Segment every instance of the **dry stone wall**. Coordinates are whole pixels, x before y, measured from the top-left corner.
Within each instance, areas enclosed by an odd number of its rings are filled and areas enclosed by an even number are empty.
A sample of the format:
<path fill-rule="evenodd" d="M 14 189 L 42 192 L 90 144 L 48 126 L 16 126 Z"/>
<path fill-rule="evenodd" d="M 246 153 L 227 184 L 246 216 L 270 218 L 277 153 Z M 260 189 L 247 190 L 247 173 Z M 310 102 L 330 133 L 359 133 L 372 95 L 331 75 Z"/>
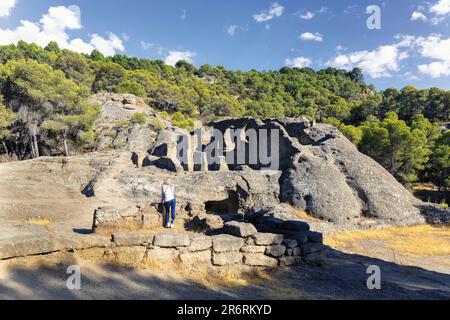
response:
<path fill-rule="evenodd" d="M 308 264 L 319 265 L 323 264 L 323 246 L 321 234 L 309 231 L 300 231 L 296 230 L 297 225 L 293 220 L 290 232 L 286 234 L 264 233 L 258 231 L 252 223 L 232 221 L 225 224 L 223 230 L 223 234 L 209 236 L 202 234 L 165 233 L 151 234 L 140 231 L 126 232 L 117 232 L 112 234 L 112 253 L 121 260 L 125 259 L 129 262 L 142 262 L 148 260 L 162 262 L 179 262 L 187 264 L 204 263 L 219 266 L 242 264 L 257 267 L 293 266 L 304 262 Z M 304 229 L 303 223 L 300 228 Z"/>

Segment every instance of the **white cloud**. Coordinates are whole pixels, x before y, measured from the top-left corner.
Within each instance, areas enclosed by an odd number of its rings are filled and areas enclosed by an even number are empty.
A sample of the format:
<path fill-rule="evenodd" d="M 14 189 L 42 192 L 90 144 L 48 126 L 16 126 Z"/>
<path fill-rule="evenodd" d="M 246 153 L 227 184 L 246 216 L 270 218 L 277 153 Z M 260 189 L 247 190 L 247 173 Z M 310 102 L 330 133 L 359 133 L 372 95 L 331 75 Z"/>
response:
<path fill-rule="evenodd" d="M 140 46 L 141 44 L 142 49 L 147 50 L 148 50 L 154 47 L 154 44 L 152 43 L 147 42 L 143 41 L 140 41 Z"/>
<path fill-rule="evenodd" d="M 92 37 L 90 43 L 92 45 L 99 51 L 103 53 L 103 54 L 107 56 L 111 56 L 115 54 L 117 50 L 118 51 L 124 51 L 125 49 L 122 41 L 119 37 L 112 33 L 109 33 L 109 37 L 110 38 L 106 39 L 102 37 L 97 34 L 92 35 Z"/>
<path fill-rule="evenodd" d="M 188 51 L 169 51 L 169 53 L 165 60 L 165 63 L 169 65 L 175 66 L 176 63 L 181 60 L 184 60 L 188 62 L 192 63 L 194 58 L 196 54 L 194 52 Z"/>
<path fill-rule="evenodd" d="M 306 20 L 310 20 L 314 18 L 315 14 L 309 11 L 305 14 L 301 15 L 299 15 L 300 19 Z"/>
<path fill-rule="evenodd" d="M 227 32 L 230 36 L 234 36 L 235 33 L 238 28 L 238 26 L 236 25 L 230 25 L 229 27 L 228 25 Z"/>
<path fill-rule="evenodd" d="M 307 41 L 313 41 L 322 42 L 323 40 L 323 36 L 319 33 L 314 33 L 314 34 L 310 32 L 304 32 L 306 33 L 302 33 L 300 36 L 301 39 Z"/>
<path fill-rule="evenodd" d="M 11 13 L 12 10 L 15 6 L 17 1 L 15 0 L 1 0 L 0 3 L 0 17 L 8 17 Z"/>
<path fill-rule="evenodd" d="M 77 30 L 82 29 L 80 8 L 77 6 L 59 6 L 57 7 L 50 7 L 47 13 L 43 15 L 39 22 L 32 22 L 25 20 L 21 20 L 21 25 L 14 29 L 0 29 L 0 45 L 15 43 L 22 40 L 42 46 L 46 46 L 51 41 L 56 41 L 60 47 L 83 53 L 90 53 L 94 48 L 106 55 L 112 55 L 119 51 L 125 51 L 122 39 L 113 33 L 109 33 L 107 39 L 95 33 L 90 36 L 90 41 L 86 42 L 79 38 L 71 39 L 67 31 L 70 30 Z"/>
<path fill-rule="evenodd" d="M 450 14 L 450 0 L 439 0 L 438 2 L 430 7 L 430 12 L 435 14 L 439 16 L 444 16 Z"/>
<path fill-rule="evenodd" d="M 427 17 L 421 12 L 417 11 L 414 11 L 411 17 L 411 21 L 416 21 L 418 20 L 427 21 Z"/>
<path fill-rule="evenodd" d="M 159 46 L 156 44 L 144 41 L 140 41 L 141 48 L 144 50 L 149 50 L 153 49 L 156 50 L 159 55 L 162 55 L 164 50 L 166 50 L 163 47 Z"/>
<path fill-rule="evenodd" d="M 130 40 L 130 36 L 126 33 L 122 33 L 122 39 L 125 41 L 129 41 Z"/>
<path fill-rule="evenodd" d="M 340 54 L 336 56 L 331 60 L 325 63 L 326 65 L 338 68 L 348 69 L 349 70 L 355 67 L 359 67 L 373 78 L 391 77 L 391 71 L 399 71 L 399 61 L 405 58 L 404 56 L 395 45 L 384 45 L 386 46 L 381 46 L 372 51 L 359 51 L 346 54 Z"/>
<path fill-rule="evenodd" d="M 284 7 L 277 3 L 273 3 L 269 9 L 270 10 L 265 10 L 261 12 L 258 14 L 253 15 L 253 17 L 258 23 L 265 22 L 271 20 L 276 17 L 280 17 L 283 13 L 284 11 Z"/>
<path fill-rule="evenodd" d="M 450 76 L 450 38 L 444 39 L 439 35 L 431 35 L 427 37 L 421 37 L 417 38 L 416 42 L 419 47 L 419 51 L 422 57 L 431 59 L 436 60 L 428 64 L 423 64 L 418 66 L 419 71 L 424 74 L 426 74 L 434 78 L 438 78 L 444 76 Z"/>
<path fill-rule="evenodd" d="M 289 67 L 294 67 L 301 68 L 308 67 L 312 64 L 312 60 L 308 58 L 304 57 L 297 57 L 292 59 L 290 58 L 286 58 L 284 64 Z"/>
<path fill-rule="evenodd" d="M 429 21 L 431 24 L 436 25 L 443 21 L 450 16 L 450 0 L 438 0 L 437 2 L 431 3 L 427 2 L 427 8 L 423 6 L 418 6 L 418 10 L 414 11 L 411 17 L 411 21 L 419 21 L 417 20 L 425 21 Z M 427 15 L 423 12 L 426 11 Z"/>
<path fill-rule="evenodd" d="M 405 78 L 409 81 L 419 81 L 422 80 L 411 72 L 406 72 L 404 75 Z"/>

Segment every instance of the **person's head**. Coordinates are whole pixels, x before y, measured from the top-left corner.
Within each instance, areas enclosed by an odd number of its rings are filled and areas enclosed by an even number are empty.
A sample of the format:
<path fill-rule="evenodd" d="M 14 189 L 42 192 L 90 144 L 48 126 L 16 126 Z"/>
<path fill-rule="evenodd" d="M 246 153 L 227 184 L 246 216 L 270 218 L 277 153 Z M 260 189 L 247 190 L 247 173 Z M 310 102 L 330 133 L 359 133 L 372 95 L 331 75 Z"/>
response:
<path fill-rule="evenodd" d="M 167 185 L 171 185 L 171 180 L 172 179 L 168 178 L 164 180 L 164 184 Z"/>

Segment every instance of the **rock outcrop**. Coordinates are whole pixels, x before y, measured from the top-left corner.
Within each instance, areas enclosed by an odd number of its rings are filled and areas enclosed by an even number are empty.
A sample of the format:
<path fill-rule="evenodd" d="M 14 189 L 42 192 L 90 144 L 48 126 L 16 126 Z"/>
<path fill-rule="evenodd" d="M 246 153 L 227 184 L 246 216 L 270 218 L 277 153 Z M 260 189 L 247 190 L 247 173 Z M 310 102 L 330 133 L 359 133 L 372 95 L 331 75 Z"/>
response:
<path fill-rule="evenodd" d="M 313 125 L 304 119 L 285 119 L 258 121 L 251 119 L 229 119 L 210 123 L 204 130 L 200 139 L 189 141 L 189 145 L 200 143 L 200 150 L 206 150 L 215 143 L 223 154 L 215 166 L 204 162 L 205 156 L 192 149 L 184 158 L 180 156 L 178 146 L 182 138 L 194 134 L 177 128 L 155 129 L 150 125 L 135 126 L 120 137 L 120 132 L 117 136 L 125 145 L 114 150 L 64 158 L 44 157 L 28 161 L 0 164 L 0 259 L 81 247 L 91 240 L 94 246 L 104 246 L 101 229 L 105 233 L 121 232 L 121 228 L 144 229 L 163 225 L 163 216 L 158 205 L 162 181 L 170 177 L 175 184 L 178 203 L 177 222 L 204 234 L 202 239 L 186 238 L 179 245 L 184 248 L 181 252 L 165 246 L 179 241 L 171 239 L 156 240 L 158 249 L 147 248 L 144 252 L 154 257 L 163 256 L 171 259 L 181 253 L 213 251 L 216 261 L 223 261 L 224 254 L 232 251 L 234 261 L 241 257 L 243 262 L 271 265 L 276 258 L 284 265 L 295 263 L 303 251 L 309 253 L 308 260 L 314 262 L 323 240 L 322 235 L 311 231 L 308 225 L 296 217 L 294 207 L 305 210 L 311 217 L 341 225 L 365 221 L 383 225 L 407 225 L 426 222 L 438 224 L 449 224 L 450 210 L 421 202 L 415 198 L 385 170 L 373 160 L 358 152 L 357 148 L 337 130 L 330 126 L 321 124 Z M 155 239 L 142 238 L 135 234 L 116 234 L 117 248 L 129 243 L 155 245 Z M 231 251 L 215 252 L 221 240 L 213 237 L 225 232 L 233 234 L 226 237 L 236 242 Z M 250 138 L 239 134 L 232 139 L 231 129 L 252 129 L 258 133 Z M 248 154 L 265 139 L 268 153 L 252 157 Z M 267 161 L 274 149 L 279 154 L 274 170 Z M 241 159 L 234 149 L 239 142 L 243 144 L 246 156 Z M 185 261 L 206 259 L 204 254 L 182 256 Z M 125 109 L 123 101 L 112 101 L 110 96 L 106 104 L 119 104 L 126 112 L 135 112 L 139 106 L 134 110 Z M 222 140 L 213 139 L 213 127 L 222 134 Z M 265 136 L 257 130 L 278 131 Z M 92 227 L 99 235 L 87 235 Z M 131 156 L 138 153 L 137 163 Z M 199 166 L 194 159 L 202 159 Z"/>

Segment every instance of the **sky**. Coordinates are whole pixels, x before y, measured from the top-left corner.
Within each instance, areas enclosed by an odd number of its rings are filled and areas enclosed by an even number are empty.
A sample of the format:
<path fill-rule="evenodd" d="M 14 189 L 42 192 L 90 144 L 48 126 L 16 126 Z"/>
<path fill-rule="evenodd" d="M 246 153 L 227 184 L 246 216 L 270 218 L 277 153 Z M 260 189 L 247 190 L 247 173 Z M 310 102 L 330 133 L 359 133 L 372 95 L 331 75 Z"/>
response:
<path fill-rule="evenodd" d="M 61 47 L 89 54 L 94 48 L 109 56 L 118 53 L 153 59 L 160 59 L 171 65 L 182 59 L 189 61 L 198 67 L 204 64 L 220 65 L 233 70 L 277 70 L 284 66 L 297 67 L 310 67 L 317 70 L 329 67 L 348 69 L 359 67 L 363 70 L 366 82 L 373 84 L 380 90 L 390 87 L 401 88 L 408 85 L 424 88 L 436 86 L 450 90 L 450 0 L 279 0 L 275 1 L 257 0 L 79 0 L 0 0 L 0 45 L 12 43 L 23 40 L 44 46 L 50 41 L 57 41 Z"/>

